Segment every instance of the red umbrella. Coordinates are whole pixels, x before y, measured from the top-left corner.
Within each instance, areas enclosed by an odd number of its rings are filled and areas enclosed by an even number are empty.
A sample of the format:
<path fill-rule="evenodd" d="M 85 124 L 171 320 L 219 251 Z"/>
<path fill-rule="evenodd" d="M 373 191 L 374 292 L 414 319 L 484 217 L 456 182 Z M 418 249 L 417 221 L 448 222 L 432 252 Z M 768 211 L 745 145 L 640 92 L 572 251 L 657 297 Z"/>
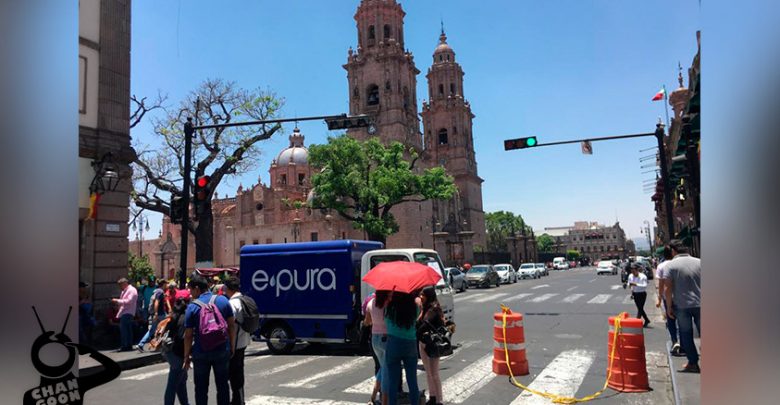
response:
<path fill-rule="evenodd" d="M 442 277 L 438 272 L 429 266 L 414 262 L 395 261 L 391 262 L 383 262 L 373 268 L 361 279 L 378 290 L 399 291 L 399 292 L 410 293 L 415 290 L 426 286 L 435 285 Z"/>

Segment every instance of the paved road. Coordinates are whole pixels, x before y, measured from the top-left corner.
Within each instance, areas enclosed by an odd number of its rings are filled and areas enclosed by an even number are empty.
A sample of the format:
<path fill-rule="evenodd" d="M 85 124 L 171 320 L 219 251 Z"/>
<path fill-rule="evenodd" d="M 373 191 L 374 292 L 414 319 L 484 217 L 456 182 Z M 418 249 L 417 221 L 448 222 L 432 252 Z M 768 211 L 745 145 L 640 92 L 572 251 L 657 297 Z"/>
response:
<path fill-rule="evenodd" d="M 512 386 L 506 377 L 494 375 L 491 370 L 492 348 L 492 316 L 501 301 L 525 316 L 526 349 L 531 373 L 518 379 L 533 388 L 582 397 L 599 390 L 605 381 L 607 362 L 607 318 L 622 311 L 636 312 L 633 303 L 620 285 L 619 276 L 596 276 L 593 267 L 560 272 L 551 272 L 550 276 L 489 289 L 472 289 L 455 297 L 458 329 L 455 340 L 460 346 L 451 357 L 443 359 L 440 369 L 447 404 L 538 404 L 550 402 Z M 372 381 L 373 362 L 371 358 L 351 355 L 349 348 L 337 346 L 313 347 L 302 346 L 289 356 L 271 356 L 264 350 L 247 360 L 246 368 L 248 404 L 281 404 L 355 405 L 367 403 Z M 648 370 L 652 392 L 637 394 L 621 394 L 608 389 L 597 402 L 603 404 L 668 404 L 672 402 L 668 365 L 664 353 L 666 334 L 654 305 L 655 295 L 651 292 L 646 308 L 653 319 L 653 327 L 645 330 Z M 87 393 L 88 403 L 103 404 L 121 398 L 146 403 L 160 403 L 168 368 L 159 364 L 123 373 L 117 380 Z M 418 371 L 420 387 L 426 387 L 421 364 Z M 194 399 L 190 377 L 190 400 Z M 211 398 L 214 403 L 213 381 Z"/>

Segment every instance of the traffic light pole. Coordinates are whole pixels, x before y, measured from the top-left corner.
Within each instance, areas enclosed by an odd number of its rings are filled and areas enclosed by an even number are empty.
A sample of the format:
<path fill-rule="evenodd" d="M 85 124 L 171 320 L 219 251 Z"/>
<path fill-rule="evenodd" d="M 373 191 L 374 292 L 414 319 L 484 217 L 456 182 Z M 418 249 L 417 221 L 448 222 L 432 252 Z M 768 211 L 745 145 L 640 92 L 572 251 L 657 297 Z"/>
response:
<path fill-rule="evenodd" d="M 181 235 L 180 256 L 179 283 L 179 288 L 186 288 L 186 277 L 188 250 L 189 220 L 190 215 L 189 210 L 190 203 L 191 169 L 192 140 L 195 129 L 192 123 L 192 119 L 188 117 L 184 127 L 185 140 L 184 161 L 184 170 L 182 194 L 182 204 L 184 208 L 181 220 L 182 228 Z"/>
<path fill-rule="evenodd" d="M 578 143 L 589 141 L 591 142 L 644 137 L 653 136 L 657 138 L 659 153 L 661 178 L 663 186 L 663 195 L 666 214 L 667 232 L 665 232 L 663 241 L 668 242 L 673 234 L 673 219 L 671 193 L 667 163 L 667 159 L 664 146 L 664 127 L 662 123 L 656 125 L 656 131 L 652 133 L 647 133 L 604 137 L 581 139 L 565 141 L 545 143 L 536 143 L 536 145 L 512 149 L 527 149 L 545 146 L 551 146 Z"/>

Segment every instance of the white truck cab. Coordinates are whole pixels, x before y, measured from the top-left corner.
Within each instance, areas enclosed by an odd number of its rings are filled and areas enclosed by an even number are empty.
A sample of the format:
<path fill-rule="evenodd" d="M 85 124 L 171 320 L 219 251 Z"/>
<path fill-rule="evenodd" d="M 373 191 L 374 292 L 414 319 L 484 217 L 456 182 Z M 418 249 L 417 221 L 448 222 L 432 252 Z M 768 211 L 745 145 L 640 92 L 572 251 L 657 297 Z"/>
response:
<path fill-rule="evenodd" d="M 453 292 L 451 287 L 443 272 L 444 267 L 440 258 L 436 251 L 427 249 L 380 249 L 366 252 L 362 257 L 361 264 L 361 279 L 374 267 L 382 262 L 399 261 L 415 262 L 429 266 L 439 273 L 443 277 L 436 285 L 437 298 L 447 321 L 454 321 L 454 307 Z M 371 293 L 375 290 L 373 287 L 362 281 L 361 290 L 361 303 Z"/>

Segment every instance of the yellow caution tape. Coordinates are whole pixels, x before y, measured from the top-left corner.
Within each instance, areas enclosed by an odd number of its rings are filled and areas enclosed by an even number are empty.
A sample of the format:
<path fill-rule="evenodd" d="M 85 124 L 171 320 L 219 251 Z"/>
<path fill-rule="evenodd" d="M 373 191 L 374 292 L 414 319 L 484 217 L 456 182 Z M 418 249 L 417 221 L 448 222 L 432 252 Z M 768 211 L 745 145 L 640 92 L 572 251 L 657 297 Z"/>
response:
<path fill-rule="evenodd" d="M 619 314 L 615 319 L 615 327 L 613 339 L 612 349 L 609 356 L 609 363 L 607 376 L 603 388 L 594 394 L 581 398 L 563 396 L 557 394 L 538 391 L 530 388 L 517 381 L 514 377 L 509 359 L 509 351 L 507 350 L 506 331 L 506 315 L 511 312 L 509 308 L 503 304 L 499 304 L 502 310 L 502 328 L 504 349 L 506 358 L 506 362 L 510 373 L 510 382 L 514 385 L 533 394 L 541 396 L 551 400 L 553 403 L 564 404 L 572 404 L 590 401 L 601 395 L 607 389 L 609 381 L 611 377 L 615 350 L 617 346 L 617 338 L 621 331 L 621 322 L 624 313 Z"/>

